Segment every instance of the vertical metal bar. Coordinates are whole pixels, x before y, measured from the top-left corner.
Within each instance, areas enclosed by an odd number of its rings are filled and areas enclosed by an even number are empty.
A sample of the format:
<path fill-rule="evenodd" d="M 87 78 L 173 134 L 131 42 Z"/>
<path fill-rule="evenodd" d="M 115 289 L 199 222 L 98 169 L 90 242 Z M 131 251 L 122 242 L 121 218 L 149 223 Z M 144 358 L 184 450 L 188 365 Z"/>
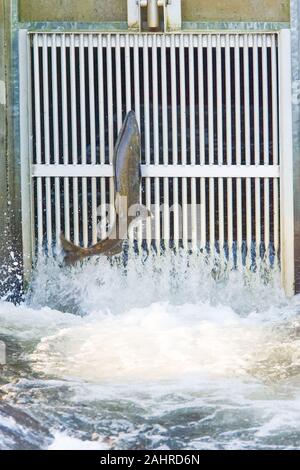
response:
<path fill-rule="evenodd" d="M 140 68 L 139 47 L 139 37 L 136 33 L 134 36 L 134 78 L 135 100 L 135 112 L 138 124 L 139 124 L 139 128 L 141 129 L 140 116 Z"/>
<path fill-rule="evenodd" d="M 263 100 L 263 132 L 264 154 L 264 164 L 267 165 L 269 164 L 269 111 L 268 88 L 268 76 L 267 55 L 267 51 L 266 36 L 265 33 L 262 37 L 262 78 Z"/>
<path fill-rule="evenodd" d="M 273 154 L 273 164 L 278 166 L 279 162 L 279 158 L 278 125 L 278 90 L 277 67 L 276 41 L 276 37 L 273 33 L 271 41 L 271 63 L 272 97 L 272 134 L 273 140 L 272 144 Z M 273 178 L 273 234 L 275 257 L 275 263 L 278 259 L 279 241 L 279 208 L 278 204 L 279 200 L 279 183 L 277 178 Z"/>
<path fill-rule="evenodd" d="M 212 51 L 212 36 L 209 34 L 207 37 L 207 71 L 208 77 L 207 75 L 208 89 L 208 128 L 209 150 L 209 163 L 210 165 L 214 164 L 214 118 L 213 111 L 214 113 L 213 92 L 213 74 Z"/>
<path fill-rule="evenodd" d="M 180 65 L 180 100 L 181 122 L 181 157 L 182 165 L 186 165 L 187 156 L 186 155 L 186 99 L 185 62 L 185 56 L 184 37 L 181 33 L 180 38 L 179 49 Z M 182 212 L 183 234 L 183 246 L 186 250 L 188 241 L 188 233 L 187 229 L 188 225 L 187 202 L 187 181 L 186 177 L 182 177 Z"/>
<path fill-rule="evenodd" d="M 157 37 L 155 34 L 152 39 L 152 80 L 153 102 L 153 127 L 154 149 L 154 162 L 156 165 L 159 164 L 159 130 L 158 107 L 158 78 L 157 55 Z M 144 76 L 148 70 L 148 51 L 146 55 L 145 44 L 144 47 Z M 146 163 L 150 164 L 150 155 L 146 155 Z M 148 50 L 148 45 L 149 37 L 145 37 L 145 42 Z M 146 63 L 145 63 L 147 59 L 147 68 L 145 71 Z M 147 148 L 149 154 L 150 150 L 151 149 Z"/>
<path fill-rule="evenodd" d="M 98 36 L 98 77 L 99 99 L 99 134 L 100 156 L 100 163 L 103 164 L 105 163 L 105 141 L 104 118 L 104 86 L 103 79 L 104 75 L 103 60 L 103 37 L 100 33 Z M 122 114 L 120 118 L 120 123 L 122 123 Z M 101 184 L 103 182 L 101 179 Z"/>
<path fill-rule="evenodd" d="M 200 249 L 205 250 L 206 244 L 206 191 L 205 184 L 206 182 L 204 177 L 200 177 L 200 196 L 201 200 L 200 205 Z"/>
<path fill-rule="evenodd" d="M 107 45 L 106 49 L 107 61 L 107 82 L 108 108 L 107 113 L 108 111 L 108 129 L 109 151 L 109 162 L 111 165 L 113 161 L 114 143 L 114 133 L 113 110 L 113 90 L 111 85 L 112 83 L 112 53 L 111 40 L 111 36 L 109 33 L 107 36 Z"/>
<path fill-rule="evenodd" d="M 255 229 L 256 251 L 256 258 L 258 259 L 260 255 L 261 235 L 261 201 L 260 178 L 256 176 L 255 181 Z"/>
<path fill-rule="evenodd" d="M 98 79 L 99 101 L 99 135 L 100 157 L 100 164 L 105 164 L 105 134 L 104 97 L 104 75 L 105 73 L 103 65 L 103 37 L 100 33 L 98 36 L 98 45 L 97 49 L 98 57 Z M 100 209 L 101 221 L 101 225 L 103 229 L 106 221 L 106 178 L 101 176 L 100 181 L 100 188 L 101 204 Z M 120 113 L 118 116 L 118 126 L 122 126 L 122 112 L 120 109 Z M 101 234 L 103 239 L 103 231 Z"/>
<path fill-rule="evenodd" d="M 203 56 L 203 35 L 198 35 L 198 82 L 199 104 L 199 143 L 200 165 L 205 165 L 205 132 L 204 109 L 204 79 Z M 205 190 L 205 178 L 200 178 L 200 249 L 204 250 L 206 245 L 206 204 L 205 199 L 206 195 Z"/>
<path fill-rule="evenodd" d="M 208 137 L 209 147 L 208 151 L 209 155 L 209 164 L 212 165 L 214 164 L 214 113 L 213 86 L 213 73 L 212 50 L 212 36 L 210 33 L 207 37 L 207 67 L 208 99 Z M 209 180 L 209 237 L 210 253 L 213 254 L 215 247 L 215 185 L 214 178 L 210 177 Z"/>
<path fill-rule="evenodd" d="M 89 87 L 89 101 L 90 123 L 90 137 L 91 159 L 91 164 L 96 164 L 96 132 L 95 127 L 96 123 L 95 112 L 95 91 L 94 68 L 94 56 L 93 39 L 93 35 L 89 33 L 88 42 L 88 65 Z M 92 202 L 92 242 L 94 245 L 97 241 L 97 186 L 96 177 L 91 177 Z"/>
<path fill-rule="evenodd" d="M 183 248 L 186 249 L 188 248 L 188 215 L 187 194 L 187 178 L 185 177 L 183 178 L 182 179 L 182 222 L 183 226 L 182 235 Z"/>
<path fill-rule="evenodd" d="M 195 166 L 196 160 L 196 152 L 195 129 L 195 81 L 194 77 L 195 73 L 194 58 L 194 35 L 190 34 L 189 37 L 189 104 L 190 126 L 190 164 Z M 196 180 L 193 176 L 191 179 L 191 229 L 192 249 L 195 251 L 197 247 L 197 216 L 196 203 L 197 205 L 196 196 Z"/>
<path fill-rule="evenodd" d="M 160 185 L 159 178 L 155 176 L 154 182 L 155 208 L 155 215 L 154 213 L 155 221 L 155 242 L 157 250 L 157 253 L 160 254 L 160 242 L 161 238 L 160 231 Z"/>
<path fill-rule="evenodd" d="M 185 69 L 185 54 L 184 41 L 184 37 L 181 33 L 180 38 L 180 44 L 179 48 L 180 58 L 180 95 L 181 127 L 181 154 L 182 164 L 185 165 L 186 163 L 186 92 Z"/>
<path fill-rule="evenodd" d="M 203 81 L 204 77 L 203 64 L 203 47 L 202 40 L 203 36 L 199 34 L 198 39 L 198 82 L 199 104 L 199 144 L 200 162 L 201 166 L 205 164 L 205 139 L 204 118 L 204 86 Z"/>
<path fill-rule="evenodd" d="M 161 39 L 161 75 L 162 97 L 162 109 L 163 131 L 163 159 L 164 165 L 168 165 L 168 103 L 167 96 L 168 92 L 167 87 L 168 79 L 167 74 L 166 51 L 166 36 L 162 34 Z M 164 196 L 163 223 L 163 236 L 165 245 L 165 249 L 169 247 L 170 233 L 169 208 L 169 178 L 165 177 L 163 180 Z"/>
<path fill-rule="evenodd" d="M 115 190 L 114 179 L 115 178 L 111 177 L 109 179 L 109 215 L 110 227 L 112 228 L 114 225 L 116 215 L 115 208 L 114 199 L 115 201 Z M 118 234 L 114 234 L 113 231 L 111 237 L 118 237 Z"/>
<path fill-rule="evenodd" d="M 45 165 L 50 164 L 50 136 L 49 95 L 48 63 L 48 54 L 47 35 L 43 34 L 42 58 L 43 62 L 43 98 L 44 110 L 43 114 L 44 126 L 44 145 Z M 46 224 L 47 242 L 48 250 L 50 251 L 52 244 L 52 228 L 51 205 L 51 182 L 49 177 L 45 177 L 46 195 Z"/>
<path fill-rule="evenodd" d="M 77 104 L 76 81 L 75 51 L 75 38 L 73 33 L 70 37 L 70 71 L 71 93 L 71 106 L 72 128 L 72 162 L 74 165 L 78 163 L 78 155 L 77 132 Z M 74 244 L 79 244 L 79 219 L 78 214 L 79 210 L 78 203 L 78 179 L 76 176 L 73 180 L 73 217 L 74 239 Z"/>
<path fill-rule="evenodd" d="M 291 42 L 289 30 L 281 30 L 279 36 L 279 103 L 281 124 L 280 127 L 280 173 L 280 191 L 281 235 L 281 250 L 282 284 L 288 297 L 294 295 L 294 281 L 295 277 L 294 270 L 294 212 L 293 189 L 293 162 L 292 139 L 292 112 L 291 105 L 292 101 L 291 90 Z"/>
<path fill-rule="evenodd" d="M 171 91 L 172 113 L 172 148 L 173 156 L 172 161 L 173 165 L 178 165 L 178 144 L 177 121 L 177 78 L 176 55 L 176 51 L 175 36 L 173 33 L 171 36 L 171 78 L 172 76 L 171 85 Z"/>
<path fill-rule="evenodd" d="M 86 107 L 85 84 L 85 69 L 84 46 L 84 35 L 80 33 L 79 44 L 79 58 L 80 80 L 80 121 L 81 143 L 81 156 L 82 164 L 85 165 L 86 163 Z M 82 208 L 83 230 L 83 244 L 85 248 L 88 244 L 88 223 L 87 200 L 87 178 L 83 176 L 82 181 Z"/>
<path fill-rule="evenodd" d="M 163 132 L 163 159 L 164 165 L 168 165 L 168 112 L 167 89 L 167 76 L 166 53 L 166 36 L 162 34 L 161 41 L 161 75 L 162 97 L 162 110 Z"/>
<path fill-rule="evenodd" d="M 252 205 L 251 184 L 251 178 L 246 178 L 246 241 L 247 255 L 246 263 L 248 267 L 250 267 L 251 261 L 251 256 L 252 234 Z"/>
<path fill-rule="evenodd" d="M 278 166 L 279 162 L 279 156 L 278 149 L 279 151 L 278 138 L 278 99 L 277 95 L 278 91 L 277 66 L 276 41 L 274 33 L 271 40 L 272 41 L 271 46 L 271 75 L 272 97 L 272 131 L 273 143 L 272 147 L 273 151 L 273 164 Z"/>
<path fill-rule="evenodd" d="M 240 95 L 241 91 L 240 78 L 240 36 L 236 34 L 235 39 L 234 53 L 235 61 L 235 112 L 236 134 L 236 164 L 241 166 L 241 108 L 240 110 L 241 102 Z M 242 201 L 241 182 L 241 178 L 237 178 L 236 185 L 236 202 L 237 212 L 236 216 L 237 232 L 237 264 L 239 264 L 241 255 L 242 243 Z"/>
<path fill-rule="evenodd" d="M 144 122 L 145 144 L 145 162 L 148 166 L 150 163 L 150 121 L 149 98 L 149 59 L 148 36 L 142 36 L 143 40 L 143 69 L 144 81 L 143 85 L 144 89 Z M 147 249 L 150 250 L 151 248 L 152 226 L 152 222 L 149 216 L 146 221 L 146 231 Z M 147 177 L 145 182 L 146 186 L 146 205 L 149 210 L 151 210 L 151 179 Z M 154 84 L 154 69 L 152 68 L 152 80 L 152 84 Z M 154 104 L 155 97 L 154 92 L 153 94 L 153 110 L 155 103 Z M 154 154 L 159 152 L 154 147 Z M 152 66 L 154 68 L 154 62 L 152 58 Z M 152 49 L 152 53 L 153 55 L 154 46 Z M 154 131 L 155 133 L 155 126 Z M 155 242 L 156 245 L 156 239 Z"/>
<path fill-rule="evenodd" d="M 216 39 L 217 39 L 216 48 L 216 70 L 217 78 L 216 76 L 217 88 L 217 124 L 218 146 L 218 164 L 221 165 L 223 164 L 223 116 L 222 93 L 222 85 L 223 79 L 222 75 L 221 52 L 221 38 L 219 33 Z"/>
<path fill-rule="evenodd" d="M 98 38 L 97 48 L 98 58 L 98 82 L 99 104 L 99 135 L 100 157 L 100 164 L 105 164 L 105 128 L 104 124 L 105 120 L 104 115 L 104 75 L 105 73 L 103 65 L 103 35 L 99 33 Z M 100 180 L 100 214 L 98 213 L 101 217 L 101 224 L 102 230 L 106 224 L 106 178 L 102 177 Z M 119 124 L 122 123 L 122 113 L 119 117 Z M 101 238 L 103 238 L 103 230 L 101 232 Z"/>
<path fill-rule="evenodd" d="M 152 226 L 150 217 L 147 217 L 146 224 L 146 243 L 147 249 L 150 253 L 151 247 L 152 237 L 151 230 L 151 226 Z M 151 178 L 147 177 L 145 180 L 146 194 L 146 205 L 147 209 L 151 211 Z"/>
<path fill-rule="evenodd" d="M 134 80 L 134 107 L 137 120 L 140 129 L 141 129 L 140 114 L 140 70 L 139 47 L 139 42 L 138 35 L 134 35 L 133 40 L 133 58 Z M 139 251 L 142 247 L 143 235 L 143 226 L 141 221 L 138 225 L 137 234 Z M 142 187 L 140 197 L 142 201 Z M 147 186 L 147 182 L 145 180 L 145 187 Z M 149 210 L 151 209 L 149 206 Z M 146 223 L 147 225 L 147 220 Z"/>
<path fill-rule="evenodd" d="M 119 132 L 122 126 L 122 119 L 123 121 L 122 114 L 122 84 L 121 79 L 122 75 L 121 70 L 122 70 L 121 65 L 121 53 L 120 38 L 120 34 L 116 34 L 116 41 L 115 54 L 116 68 L 115 66 L 116 74 L 116 90 L 117 112 L 117 120 L 118 132 Z"/>
<path fill-rule="evenodd" d="M 228 254 L 228 258 L 229 264 L 233 265 L 233 200 L 232 202 L 233 196 L 233 189 L 232 178 L 228 178 L 227 181 L 227 232 Z"/>
<path fill-rule="evenodd" d="M 241 120 L 240 113 L 241 115 L 240 104 L 240 54 L 239 35 L 236 35 L 235 38 L 234 54 L 235 60 L 235 113 L 236 135 L 236 164 L 239 165 L 241 164 Z"/>
<path fill-rule="evenodd" d="M 274 178 L 273 181 L 273 222 L 274 230 L 273 228 L 274 238 L 274 246 L 275 258 L 275 262 L 278 263 L 279 239 L 279 182 L 278 178 Z"/>
<path fill-rule="evenodd" d="M 52 108 L 53 130 L 54 152 L 54 161 L 55 165 L 59 164 L 59 136 L 58 113 L 58 96 L 57 73 L 57 37 L 55 34 L 52 36 L 51 47 L 52 79 Z M 59 177 L 55 177 L 55 216 L 56 238 L 56 242 L 57 246 L 60 246 L 61 218 L 60 195 L 60 181 Z"/>
<path fill-rule="evenodd" d="M 108 111 L 108 132 L 109 154 L 109 164 L 112 165 L 113 164 L 114 142 L 114 133 L 113 110 L 113 90 L 111 85 L 112 83 L 112 38 L 111 34 L 107 34 L 107 45 L 106 49 L 107 65 L 107 92 L 108 96 L 107 101 Z M 115 216 L 114 197 L 114 180 L 112 176 L 109 180 L 109 215 L 110 225 L 112 228 Z M 127 60 L 129 60 L 125 57 L 126 64 L 125 66 L 126 70 L 125 72 L 127 80 Z M 126 101 L 128 99 L 127 92 L 127 84 L 126 87 Z M 128 106 L 128 101 L 125 105 Z M 125 54 L 126 57 L 126 51 Z"/>
<path fill-rule="evenodd" d="M 259 68 L 258 45 L 258 37 L 256 33 L 253 37 L 253 83 L 254 105 L 254 161 L 256 166 L 260 164 L 260 115 L 259 92 Z M 255 178 L 255 234 L 256 254 L 256 258 L 259 258 L 260 254 L 261 234 L 261 223 L 260 186 L 260 178 Z"/>
<path fill-rule="evenodd" d="M 210 239 L 209 237 L 210 252 L 213 256 L 214 253 L 215 247 L 215 189 L 214 178 L 210 177 L 209 180 L 209 235 Z"/>
<path fill-rule="evenodd" d="M 219 248 L 221 257 L 223 257 L 224 253 L 224 183 L 223 178 L 218 178 L 218 212 L 219 234 Z"/>
<path fill-rule="evenodd" d="M 244 63 L 244 117 L 245 139 L 245 162 L 248 167 L 251 163 L 251 153 L 250 130 L 250 97 L 249 74 L 249 45 L 251 37 L 248 35 L 244 35 L 243 53 Z M 251 179 L 246 177 L 246 247 L 247 251 L 246 260 L 246 265 L 250 268 L 251 260 L 251 254 L 252 232 L 252 209 L 251 186 Z"/>
<path fill-rule="evenodd" d="M 269 164 L 269 111 L 268 86 L 268 73 L 267 50 L 267 39 L 265 33 L 262 37 L 262 72 L 263 104 L 263 132 L 264 154 L 264 166 Z M 268 259 L 269 249 L 269 233 L 270 229 L 269 220 L 269 179 L 264 177 L 264 236 L 265 254 L 266 260 Z"/>
<path fill-rule="evenodd" d="M 232 114 L 231 110 L 232 106 L 231 81 L 231 54 L 230 50 L 231 46 L 231 35 L 227 34 L 225 40 L 225 70 L 226 92 L 226 162 L 229 167 L 232 163 Z M 227 181 L 227 237 L 228 255 L 228 259 L 230 263 L 232 262 L 233 236 L 233 221 L 232 198 L 232 178 L 228 178 Z"/>
<path fill-rule="evenodd" d="M 189 103 L 190 125 L 190 161 L 191 165 L 195 165 L 196 161 L 196 154 L 195 131 L 195 81 L 194 74 L 195 76 L 194 55 L 194 35 L 190 34 L 189 37 Z"/>
<path fill-rule="evenodd" d="M 32 201 L 32 185 L 30 168 L 32 161 L 32 147 L 29 142 L 30 131 L 31 127 L 31 77 L 30 44 L 27 30 L 19 30 L 19 59 L 20 81 L 20 142 L 21 164 L 21 176 L 22 220 L 23 265 L 24 269 L 24 278 L 25 282 L 29 280 L 32 262 L 33 250 L 33 234 L 34 228 L 33 224 Z"/>
<path fill-rule="evenodd" d="M 260 165 L 260 117 L 259 94 L 259 81 L 258 50 L 258 38 L 256 33 L 253 37 L 253 82 L 254 104 L 254 155 L 255 165 Z"/>
<path fill-rule="evenodd" d="M 178 178 L 174 178 L 173 181 L 173 196 L 174 212 L 173 210 L 174 216 L 174 246 L 177 251 L 179 248 L 179 240 L 180 236 L 179 233 L 179 202 L 178 195 L 179 197 L 178 190 Z"/>
<path fill-rule="evenodd" d="M 225 41 L 225 69 L 226 91 L 226 157 L 227 165 L 232 165 L 232 133 L 231 112 L 232 101 L 231 92 L 231 66 L 230 43 L 230 37 L 227 33 Z"/>
<path fill-rule="evenodd" d="M 264 233 L 265 255 L 265 261 L 269 263 L 269 254 L 270 234 L 270 208 L 269 187 L 269 178 L 264 178 Z"/>
<path fill-rule="evenodd" d="M 100 182 L 101 206 L 100 208 L 101 222 L 101 226 L 103 231 L 104 229 L 106 236 L 106 231 L 104 228 L 106 229 L 107 221 L 106 199 L 106 179 L 105 177 L 101 177 Z M 103 236 L 103 232 L 101 232 L 101 238 L 106 238 Z"/>
<path fill-rule="evenodd" d="M 158 76 L 157 53 L 157 37 L 155 34 L 152 39 L 152 79 L 153 101 L 153 110 L 154 144 L 154 164 L 159 165 L 159 130 L 158 107 Z M 160 197 L 159 178 L 155 177 L 154 181 L 155 221 L 155 242 L 157 249 L 157 253 L 160 253 Z M 148 51 L 150 37 L 148 35 L 146 45 Z M 150 147 L 149 152 L 148 162 L 146 158 L 146 163 L 150 164 Z M 147 54 L 147 61 L 148 59 L 148 52 Z M 148 145 L 150 146 L 150 140 Z M 145 62 L 145 55 L 144 60 Z"/>
<path fill-rule="evenodd" d="M 246 165 L 251 165 L 250 129 L 250 101 L 249 70 L 249 47 L 250 35 L 244 35 L 243 38 L 244 43 L 243 46 L 244 71 L 244 117 L 245 139 L 245 161 Z"/>
<path fill-rule="evenodd" d="M 28 267 L 31 268 L 30 263 L 35 255 L 36 243 L 35 227 L 36 223 L 35 218 L 35 201 L 33 187 L 33 181 L 30 169 L 33 162 L 33 104 L 32 100 L 33 94 L 33 89 L 32 82 L 33 78 L 31 49 L 32 42 L 27 36 L 27 53 L 22 56 L 27 58 L 27 109 L 28 117 L 27 121 L 28 125 L 28 157 L 27 159 L 28 163 L 24 168 L 24 173 L 21 172 L 21 185 L 22 197 L 27 201 L 28 194 L 30 198 L 29 202 L 30 204 L 28 214 L 30 214 L 29 226 L 28 227 L 31 244 L 31 252 L 29 252 Z M 24 263 L 24 259 L 26 256 L 26 241 L 23 250 L 24 274 L 24 281 L 27 282 L 29 271 L 27 270 L 26 259 Z M 29 178 L 29 183 L 23 193 L 22 186 L 25 178 L 27 178 L 28 170 L 30 171 Z M 20 134 L 21 134 L 22 120 L 21 113 L 21 97 L 20 99 Z M 20 152 L 21 160 L 22 162 L 21 150 L 22 148 L 21 135 L 20 136 Z M 22 93 L 21 84 L 21 75 L 20 78 L 20 93 Z M 20 31 L 20 32 L 22 36 L 22 31 Z M 22 55 L 22 49 L 20 53 Z M 23 219 L 23 213 L 22 215 L 22 221 Z"/>
<path fill-rule="evenodd" d="M 126 112 L 128 113 L 131 109 L 131 70 L 130 51 L 129 36 L 127 33 L 125 36 L 125 71 L 126 91 Z"/>
<path fill-rule="evenodd" d="M 222 89 L 223 79 L 222 68 L 221 45 L 221 37 L 219 33 L 216 38 L 216 67 L 217 95 L 217 124 L 218 146 L 218 163 L 220 166 L 223 165 L 223 110 Z M 223 255 L 224 245 L 224 195 L 223 178 L 218 178 L 218 206 L 219 246 L 220 254 Z"/>
<path fill-rule="evenodd" d="M 68 138 L 68 114 L 67 91 L 66 50 L 65 38 L 65 34 L 62 34 L 61 39 L 61 77 L 62 99 L 62 117 L 63 139 L 63 160 L 64 164 L 68 164 L 69 151 Z M 65 235 L 68 240 L 70 237 L 70 212 L 69 205 L 70 201 L 69 196 L 69 178 L 64 176 L 64 223 Z"/>
<path fill-rule="evenodd" d="M 239 268 L 240 266 L 241 261 L 242 245 L 242 185 L 241 178 L 237 178 L 236 181 L 236 209 L 237 213 L 236 217 L 237 227 L 237 264 Z"/>
<path fill-rule="evenodd" d="M 164 182 L 163 180 L 164 188 L 164 198 L 163 219 L 163 229 L 164 233 L 163 236 L 164 240 L 164 244 L 165 250 L 169 248 L 170 235 L 170 231 L 169 210 L 169 179 L 168 177 L 164 177 Z"/>
<path fill-rule="evenodd" d="M 196 187 L 196 178 L 192 177 L 191 180 L 191 230 L 192 250 L 196 252 L 197 246 L 197 208 Z"/>
<path fill-rule="evenodd" d="M 41 149 L 41 117 L 40 94 L 40 88 L 39 55 L 38 34 L 35 34 L 33 38 L 33 49 L 34 71 L 34 86 L 35 108 L 35 125 L 36 147 L 36 164 L 42 164 Z M 42 178 L 38 176 L 37 181 L 37 209 L 38 231 L 38 249 L 40 253 L 43 245 L 43 207 L 42 184 Z"/>
<path fill-rule="evenodd" d="M 176 55 L 176 49 L 175 36 L 173 33 L 171 36 L 171 48 L 170 52 L 171 56 L 171 76 L 172 78 L 171 83 L 172 121 L 172 161 L 173 165 L 178 165 L 178 141 L 177 128 L 178 124 L 177 115 L 177 78 Z M 173 178 L 173 206 L 174 228 L 174 246 L 176 250 L 178 250 L 179 244 L 179 218 L 178 195 L 178 178 Z"/>

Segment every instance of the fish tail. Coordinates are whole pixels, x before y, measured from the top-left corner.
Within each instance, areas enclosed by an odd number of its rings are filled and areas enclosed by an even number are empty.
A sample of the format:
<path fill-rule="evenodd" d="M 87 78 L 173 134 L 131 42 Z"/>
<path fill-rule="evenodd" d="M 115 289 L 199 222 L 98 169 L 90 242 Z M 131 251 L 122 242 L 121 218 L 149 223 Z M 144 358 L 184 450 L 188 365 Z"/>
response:
<path fill-rule="evenodd" d="M 66 239 L 62 233 L 60 237 L 62 247 L 65 253 L 64 258 L 64 260 L 65 264 L 69 265 L 73 264 L 77 261 L 81 260 L 84 258 L 89 255 L 88 250 L 86 249 L 76 245 Z"/>

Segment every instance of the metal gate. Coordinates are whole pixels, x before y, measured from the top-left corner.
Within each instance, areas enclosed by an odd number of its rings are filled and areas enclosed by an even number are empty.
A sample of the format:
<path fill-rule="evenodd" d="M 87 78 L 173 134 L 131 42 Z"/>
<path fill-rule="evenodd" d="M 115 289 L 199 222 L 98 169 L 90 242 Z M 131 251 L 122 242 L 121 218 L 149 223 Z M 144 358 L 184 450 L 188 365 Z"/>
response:
<path fill-rule="evenodd" d="M 58 245 L 61 231 L 68 238 L 86 246 L 99 238 L 99 220 L 106 216 L 106 203 L 113 203 L 114 193 L 112 159 L 115 140 L 127 111 L 135 109 L 142 137 L 142 201 L 155 214 L 136 233 L 138 246 L 149 250 L 152 245 L 157 251 L 174 247 L 223 254 L 235 264 L 253 266 L 259 257 L 271 266 L 278 263 L 280 253 L 284 285 L 288 293 L 293 292 L 293 191 L 292 186 L 290 41 L 288 29 L 277 33 L 194 33 L 190 34 L 74 33 L 34 33 L 20 32 L 19 48 L 20 60 L 20 95 L 24 256 L 26 263 L 41 249 L 49 250 Z M 111 205 L 107 212 L 113 217 Z"/>

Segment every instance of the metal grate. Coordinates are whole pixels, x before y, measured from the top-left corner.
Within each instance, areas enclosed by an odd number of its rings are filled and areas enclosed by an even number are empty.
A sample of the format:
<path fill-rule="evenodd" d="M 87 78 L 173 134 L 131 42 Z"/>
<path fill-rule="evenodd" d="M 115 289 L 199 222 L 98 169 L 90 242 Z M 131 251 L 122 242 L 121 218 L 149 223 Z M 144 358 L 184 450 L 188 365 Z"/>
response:
<path fill-rule="evenodd" d="M 72 34 L 30 34 L 27 60 L 30 65 L 28 69 L 29 112 L 32 131 L 31 154 L 32 161 L 33 241 L 37 249 L 58 245 L 61 230 L 69 238 L 85 246 L 96 241 L 99 234 L 99 216 L 104 216 L 105 209 L 97 213 L 98 204 L 112 203 L 114 199 L 112 160 L 115 140 L 127 111 L 134 108 L 140 126 L 142 141 L 142 200 L 155 214 L 137 232 L 138 243 L 147 249 L 171 246 L 225 253 L 227 258 L 250 265 L 259 257 L 272 264 L 278 259 L 280 240 L 279 195 L 279 137 L 280 133 L 278 33 L 196 34 Z"/>

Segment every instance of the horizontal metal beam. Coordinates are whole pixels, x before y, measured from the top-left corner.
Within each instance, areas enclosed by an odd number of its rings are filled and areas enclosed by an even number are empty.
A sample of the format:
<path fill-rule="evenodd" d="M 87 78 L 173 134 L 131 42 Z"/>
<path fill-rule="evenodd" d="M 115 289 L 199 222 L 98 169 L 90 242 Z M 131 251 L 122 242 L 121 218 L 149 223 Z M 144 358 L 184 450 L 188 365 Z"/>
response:
<path fill-rule="evenodd" d="M 257 177 L 262 178 L 279 178 L 280 172 L 280 167 L 275 165 L 141 165 L 142 173 L 142 177 L 203 177 L 243 178 L 249 177 L 253 178 Z M 112 177 L 114 174 L 112 165 L 106 164 L 88 164 L 84 165 L 80 164 L 61 164 L 57 165 L 53 164 L 36 164 L 32 166 L 32 177 Z"/>
<path fill-rule="evenodd" d="M 241 32 L 225 33 L 203 32 L 192 32 L 185 34 L 176 32 L 168 33 L 141 33 L 137 34 L 138 43 L 141 48 L 144 44 L 145 36 L 148 36 L 148 46 L 151 47 L 154 35 L 156 38 L 156 44 L 160 48 L 164 39 L 166 46 L 170 48 L 173 34 L 174 36 L 175 46 L 179 48 L 180 42 L 180 38 L 182 37 L 184 47 L 189 47 L 190 35 L 194 38 L 194 47 L 198 47 L 198 36 L 202 36 L 202 46 L 207 48 L 209 36 L 211 39 L 211 46 L 216 48 L 218 36 L 220 39 L 221 48 L 226 46 L 227 37 L 228 35 L 230 48 L 236 46 L 236 38 L 238 37 L 240 47 L 243 47 L 245 42 L 249 48 L 253 46 L 253 37 L 255 36 L 258 46 L 261 48 L 264 34 L 266 38 L 266 45 L 271 48 L 272 42 L 272 37 L 277 32 L 259 34 L 255 31 L 253 32 L 247 31 L 247 33 Z M 108 35 L 111 47 L 116 47 L 117 42 L 116 37 L 119 36 L 120 47 L 125 47 L 126 36 L 129 42 L 129 47 L 134 47 L 136 33 L 113 33 L 103 34 L 102 39 L 103 47 L 107 47 Z M 98 47 L 98 34 L 94 32 L 88 33 L 78 33 L 71 33 L 74 37 L 74 43 L 75 47 L 79 47 L 80 40 L 80 36 L 83 36 L 83 46 L 88 47 L 90 34 L 92 34 L 93 47 Z M 51 48 L 53 32 L 49 33 L 50 32 L 37 32 L 37 43 L 41 48 L 44 44 L 44 34 L 47 38 L 47 46 Z M 56 43 L 57 47 L 61 47 L 62 40 L 62 36 L 65 36 L 65 46 L 70 48 L 71 40 L 71 34 L 63 32 L 57 32 Z"/>

